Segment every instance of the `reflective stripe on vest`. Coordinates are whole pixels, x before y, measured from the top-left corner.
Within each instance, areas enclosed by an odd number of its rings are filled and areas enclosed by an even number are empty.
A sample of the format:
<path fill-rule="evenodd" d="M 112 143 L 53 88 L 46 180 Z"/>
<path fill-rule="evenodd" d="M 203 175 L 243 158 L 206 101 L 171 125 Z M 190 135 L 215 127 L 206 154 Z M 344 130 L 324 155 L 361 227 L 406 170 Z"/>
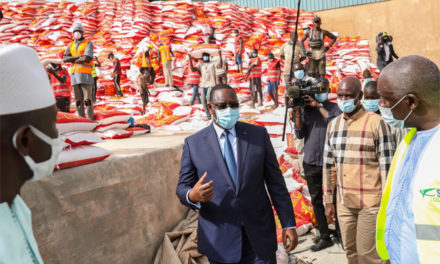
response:
<path fill-rule="evenodd" d="M 251 78 L 261 78 L 262 74 L 262 67 L 261 69 L 262 63 L 261 61 L 258 57 L 256 58 L 251 59 L 250 63 L 253 65 L 257 65 L 256 66 L 252 68 L 250 75 Z"/>
<path fill-rule="evenodd" d="M 86 74 L 92 74 L 93 72 L 93 67 L 94 63 L 93 60 L 87 63 L 86 62 L 80 63 L 72 63 L 72 66 L 69 73 L 73 74 L 76 72 Z M 78 48 L 77 50 L 76 45 L 74 41 L 73 40 L 70 44 L 70 50 L 71 56 L 84 56 L 86 47 L 89 42 L 88 40 L 84 40 L 83 42 L 79 44 Z"/>
<path fill-rule="evenodd" d="M 277 69 L 277 65 L 279 61 L 277 59 L 273 59 L 275 60 L 272 62 L 269 61 L 268 67 L 268 71 L 267 73 L 268 77 L 268 81 L 275 82 L 279 81 L 278 80 L 280 70 Z"/>
<path fill-rule="evenodd" d="M 159 47 L 159 48 L 161 59 L 162 62 L 169 61 L 171 61 L 171 56 L 170 49 L 167 45 L 163 45 Z"/>
<path fill-rule="evenodd" d="M 192 84 L 200 84 L 200 80 L 201 76 L 199 72 L 197 71 L 192 72 L 190 68 L 189 71 L 189 75 L 188 73 L 189 82 L 187 83 Z"/>
<path fill-rule="evenodd" d="M 96 66 L 97 65 L 93 64 L 93 68 L 92 75 L 93 78 L 98 77 L 96 70 Z"/>
<path fill-rule="evenodd" d="M 50 75 L 50 81 L 51 85 L 55 98 L 62 97 L 69 97 L 71 96 L 69 87 L 68 87 L 67 83 L 60 83 L 58 79 L 54 76 L 51 73 Z M 57 74 L 61 73 L 62 75 L 63 71 L 58 71 Z"/>

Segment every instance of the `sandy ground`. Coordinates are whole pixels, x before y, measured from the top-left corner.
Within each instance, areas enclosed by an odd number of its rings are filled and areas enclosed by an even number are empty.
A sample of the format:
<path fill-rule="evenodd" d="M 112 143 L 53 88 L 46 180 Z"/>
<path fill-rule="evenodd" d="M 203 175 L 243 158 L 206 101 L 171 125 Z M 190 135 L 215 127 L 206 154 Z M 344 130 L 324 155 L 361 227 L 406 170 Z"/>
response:
<path fill-rule="evenodd" d="M 312 252 L 310 249 L 314 244 L 312 240 L 312 234 L 308 233 L 308 234 L 299 238 L 299 243 L 297 247 L 291 254 L 297 257 L 298 261 L 291 263 L 299 264 L 303 263 L 324 264 L 343 264 L 348 263 L 345 256 L 345 252 L 341 248 L 340 244 L 335 244 L 331 247 L 321 251 L 317 252 Z M 301 259 L 312 261 L 310 262 L 302 262 L 298 260 L 302 260 Z"/>

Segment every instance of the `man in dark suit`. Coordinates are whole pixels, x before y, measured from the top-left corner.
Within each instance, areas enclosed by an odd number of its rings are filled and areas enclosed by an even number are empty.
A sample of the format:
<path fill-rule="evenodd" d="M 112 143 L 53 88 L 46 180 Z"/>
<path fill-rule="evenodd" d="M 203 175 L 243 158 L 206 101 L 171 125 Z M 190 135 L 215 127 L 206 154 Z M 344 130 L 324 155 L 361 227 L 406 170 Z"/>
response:
<path fill-rule="evenodd" d="M 198 248 L 199 252 L 207 256 L 211 263 L 249 263 L 276 264 L 275 254 L 277 249 L 275 223 L 271 200 L 279 216 L 283 228 L 283 240 L 285 248 L 290 251 L 296 247 L 298 239 L 295 229 L 295 221 L 293 207 L 268 134 L 265 128 L 251 125 L 237 121 L 239 117 L 237 95 L 229 85 L 221 84 L 213 87 L 207 107 L 214 118 L 211 125 L 186 139 L 182 155 L 180 175 L 177 187 L 177 194 L 183 204 L 193 209 L 199 209 Z"/>

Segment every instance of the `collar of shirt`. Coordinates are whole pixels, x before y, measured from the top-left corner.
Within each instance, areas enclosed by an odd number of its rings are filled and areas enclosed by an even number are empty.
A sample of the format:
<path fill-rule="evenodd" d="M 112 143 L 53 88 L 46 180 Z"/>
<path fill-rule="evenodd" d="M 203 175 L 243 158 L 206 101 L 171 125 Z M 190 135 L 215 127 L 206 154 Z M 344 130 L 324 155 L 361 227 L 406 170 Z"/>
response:
<path fill-rule="evenodd" d="M 347 120 L 355 121 L 356 120 L 363 116 L 366 112 L 366 111 L 363 107 L 362 105 L 361 107 L 354 115 L 350 116 L 347 116 L 344 112 L 343 117 L 346 121 Z"/>
<path fill-rule="evenodd" d="M 220 139 L 222 137 L 223 133 L 225 130 L 226 129 L 222 128 L 219 126 L 214 122 L 213 121 L 214 128 L 216 132 L 218 139 Z M 236 132 L 235 125 L 234 127 L 229 130 L 228 130 L 235 139 L 236 136 Z"/>

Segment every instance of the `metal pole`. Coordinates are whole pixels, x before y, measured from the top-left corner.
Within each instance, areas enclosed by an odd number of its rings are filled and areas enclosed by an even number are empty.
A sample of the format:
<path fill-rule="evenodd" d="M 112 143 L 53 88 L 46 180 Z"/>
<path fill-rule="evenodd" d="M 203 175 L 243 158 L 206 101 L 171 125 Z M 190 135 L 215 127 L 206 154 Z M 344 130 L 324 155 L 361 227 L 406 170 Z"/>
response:
<path fill-rule="evenodd" d="M 300 14 L 300 10 L 301 0 L 298 0 L 297 13 L 297 15 L 295 27 L 295 35 L 293 45 L 293 47 L 291 65 L 289 76 L 289 85 L 293 75 L 293 70 L 295 54 L 295 50 L 298 39 L 298 32 L 297 34 L 298 28 L 299 18 Z M 288 102 L 286 95 L 285 96 L 285 112 L 283 128 L 282 141 L 286 140 L 285 139 L 286 126 L 287 122 L 288 108 L 287 106 Z M 286 82 L 285 94 L 286 94 L 288 85 Z"/>

